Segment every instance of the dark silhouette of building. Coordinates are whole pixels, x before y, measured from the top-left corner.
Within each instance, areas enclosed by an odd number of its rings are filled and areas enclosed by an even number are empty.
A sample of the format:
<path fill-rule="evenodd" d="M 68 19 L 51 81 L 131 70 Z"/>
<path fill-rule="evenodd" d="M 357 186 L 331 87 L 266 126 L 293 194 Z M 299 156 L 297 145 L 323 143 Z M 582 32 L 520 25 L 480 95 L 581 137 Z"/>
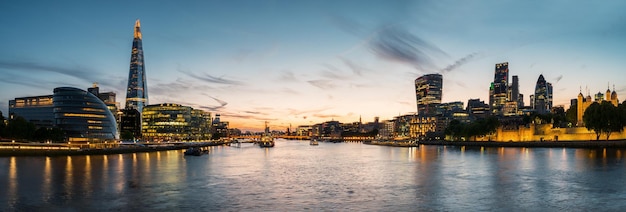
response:
<path fill-rule="evenodd" d="M 129 108 L 121 110 L 122 114 L 120 119 L 120 135 L 122 139 L 139 139 L 142 137 L 141 130 L 141 114 L 136 109 Z"/>
<path fill-rule="evenodd" d="M 508 62 L 503 62 L 505 63 L 500 63 L 496 64 L 495 69 L 494 80 L 491 88 L 490 89 L 490 105 L 494 114 L 500 114 L 503 107 L 509 99 L 508 98 L 508 91 L 509 93 L 508 84 L 508 77 L 509 73 Z"/>
<path fill-rule="evenodd" d="M 547 83 L 543 75 L 540 75 L 538 79 L 536 84 L 534 97 L 533 104 L 534 102 L 533 107 L 536 112 L 540 114 L 545 114 L 550 112 L 552 107 L 552 87 L 551 83 Z"/>
<path fill-rule="evenodd" d="M 130 63 L 130 67 L 126 97 L 126 104 L 125 108 L 128 109 L 132 108 L 135 109 L 141 113 L 144 106 L 148 104 L 148 93 L 146 81 L 146 75 L 145 71 L 144 58 L 142 46 L 142 34 L 140 30 L 140 21 L 136 20 L 134 31 L 134 36 L 131 55 Z"/>
<path fill-rule="evenodd" d="M 443 83 L 441 74 L 428 74 L 420 77 L 415 80 L 415 85 L 417 105 L 417 110 L 418 114 L 423 115 L 435 115 L 437 111 L 437 107 L 442 101 L 442 91 Z"/>

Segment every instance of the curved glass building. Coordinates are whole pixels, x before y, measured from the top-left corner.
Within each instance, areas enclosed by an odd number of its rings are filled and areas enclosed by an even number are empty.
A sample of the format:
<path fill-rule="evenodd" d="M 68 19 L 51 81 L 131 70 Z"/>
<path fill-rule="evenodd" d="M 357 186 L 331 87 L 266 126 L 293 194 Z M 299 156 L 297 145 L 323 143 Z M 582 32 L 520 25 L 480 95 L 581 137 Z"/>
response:
<path fill-rule="evenodd" d="M 118 139 L 118 135 L 115 117 L 107 107 L 105 103 L 93 94 L 81 89 L 69 87 L 59 87 L 54 89 L 53 100 L 53 111 L 55 119 L 55 124 L 66 132 L 66 136 L 69 142 L 87 142 L 98 143 L 110 140 Z"/>

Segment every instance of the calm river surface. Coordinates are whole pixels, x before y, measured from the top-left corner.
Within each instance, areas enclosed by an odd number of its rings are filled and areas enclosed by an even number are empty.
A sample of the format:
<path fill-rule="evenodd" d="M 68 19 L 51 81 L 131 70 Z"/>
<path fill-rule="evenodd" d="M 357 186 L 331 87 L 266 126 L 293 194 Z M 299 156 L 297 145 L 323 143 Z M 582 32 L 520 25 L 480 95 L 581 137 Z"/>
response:
<path fill-rule="evenodd" d="M 278 140 L 274 148 L 264 149 L 244 143 L 240 148 L 224 146 L 212 147 L 210 153 L 199 157 L 183 155 L 183 150 L 146 153 L 111 155 L 55 157 L 0 157 L 0 211 L 143 211 L 159 209 L 170 211 L 300 211 L 304 210 L 325 211 L 476 211 L 481 210 L 512 211 L 622 211 L 626 209 L 626 150 L 604 149 L 597 150 L 553 148 L 499 148 L 424 146 L 417 148 L 404 148 L 366 145 L 358 143 L 322 143 L 318 146 L 310 146 L 308 141 Z"/>

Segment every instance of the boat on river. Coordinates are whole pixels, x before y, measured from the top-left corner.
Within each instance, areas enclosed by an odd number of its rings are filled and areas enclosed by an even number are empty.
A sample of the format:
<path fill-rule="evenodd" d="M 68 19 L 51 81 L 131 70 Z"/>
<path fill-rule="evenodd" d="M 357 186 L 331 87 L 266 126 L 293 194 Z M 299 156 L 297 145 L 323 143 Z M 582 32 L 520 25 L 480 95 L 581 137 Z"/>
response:
<path fill-rule="evenodd" d="M 310 141 L 310 145 L 315 146 L 319 145 L 319 142 L 315 139 L 311 139 Z"/>
<path fill-rule="evenodd" d="M 274 147 L 275 143 L 274 138 L 269 131 L 269 127 L 267 125 L 267 120 L 265 123 L 265 129 L 264 133 L 261 137 L 260 141 L 258 143 L 260 148 L 267 148 Z"/>
<path fill-rule="evenodd" d="M 184 154 L 184 155 L 189 156 L 200 156 L 204 154 L 208 154 L 208 150 L 200 148 L 201 147 L 191 147 L 185 151 Z"/>

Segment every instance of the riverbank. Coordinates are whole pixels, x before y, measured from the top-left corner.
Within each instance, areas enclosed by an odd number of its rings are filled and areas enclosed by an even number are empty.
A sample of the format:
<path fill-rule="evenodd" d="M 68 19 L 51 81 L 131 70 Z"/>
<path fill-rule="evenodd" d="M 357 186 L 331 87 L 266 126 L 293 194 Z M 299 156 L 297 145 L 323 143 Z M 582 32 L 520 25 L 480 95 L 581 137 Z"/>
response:
<path fill-rule="evenodd" d="M 0 150 L 0 157 L 23 156 L 60 156 L 83 155 L 96 155 L 119 154 L 131 153 L 148 152 L 163 151 L 185 149 L 192 147 L 205 147 L 222 145 L 226 143 L 222 141 L 217 141 L 213 142 L 188 142 L 182 143 L 160 144 L 149 144 L 127 145 L 121 145 L 117 147 L 105 148 L 69 148 L 71 147 L 63 148 L 54 147 L 47 148 L 41 145 L 37 145 L 38 148 L 32 148 L 33 146 L 25 144 L 21 145 L 13 145 L 8 148 L 4 146 Z"/>
<path fill-rule="evenodd" d="M 493 147 L 528 147 L 551 148 L 555 147 L 560 148 L 626 148 L 626 140 L 613 140 L 605 141 L 599 140 L 601 141 L 566 141 L 550 142 L 546 141 L 540 142 L 541 141 L 525 142 L 500 142 L 478 141 L 474 142 L 464 141 L 421 141 L 418 143 L 425 145 L 437 145 L 460 146 L 470 146 Z"/>
<path fill-rule="evenodd" d="M 402 142 L 398 142 L 386 141 L 382 142 L 378 141 L 364 141 L 363 144 L 372 145 L 388 146 L 395 147 L 418 147 L 419 145 L 418 143 Z"/>

